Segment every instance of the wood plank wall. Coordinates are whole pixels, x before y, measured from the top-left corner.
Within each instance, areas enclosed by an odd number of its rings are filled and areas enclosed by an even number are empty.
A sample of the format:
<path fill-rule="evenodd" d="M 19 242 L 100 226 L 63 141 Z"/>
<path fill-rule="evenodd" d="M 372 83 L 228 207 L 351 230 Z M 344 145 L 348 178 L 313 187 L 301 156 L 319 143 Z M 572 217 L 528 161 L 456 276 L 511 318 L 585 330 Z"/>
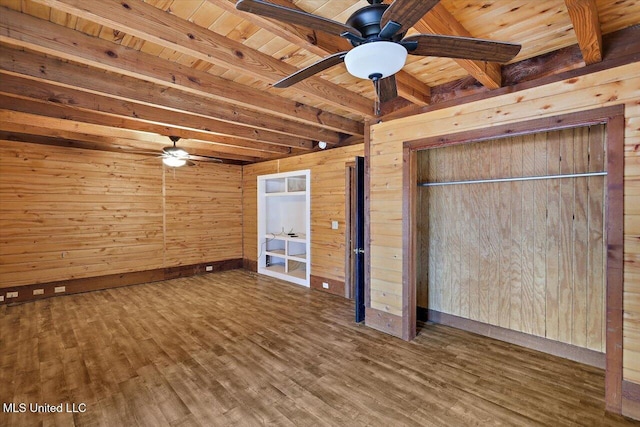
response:
<path fill-rule="evenodd" d="M 243 166 L 243 200 L 244 222 L 243 235 L 244 259 L 252 263 L 256 263 L 257 253 L 257 176 L 267 174 L 307 169 L 311 169 L 311 275 L 339 282 L 344 284 L 345 266 L 345 181 L 346 162 L 353 162 L 355 157 L 364 155 L 364 144 L 359 144 L 282 159 Z M 331 229 L 331 221 L 338 221 L 339 225 L 338 231 Z"/>
<path fill-rule="evenodd" d="M 593 177 L 424 187 L 419 187 L 418 228 L 422 245 L 417 261 L 424 276 L 419 278 L 417 306 L 602 352 L 605 348 L 605 260 L 603 208 L 604 198 L 604 176 Z M 421 151 L 418 158 L 419 181 L 434 183 L 502 178 L 597 172 L 606 170 L 604 125 L 593 126 L 482 142 Z"/>
<path fill-rule="evenodd" d="M 404 141 L 413 140 L 545 117 L 620 104 L 625 104 L 625 195 L 624 292 L 624 336 L 623 375 L 625 380 L 640 384 L 640 80 L 640 69 L 637 62 L 541 86 L 395 120 L 386 121 L 372 126 L 370 151 L 371 245 L 371 306 L 392 316 L 403 314 L 402 296 L 402 153 Z"/>
<path fill-rule="evenodd" d="M 163 167 L 159 160 L 124 154 L 0 140 L 0 288 L 140 271 L 206 262 L 241 258 L 241 166 L 207 164 L 174 170 Z"/>
<path fill-rule="evenodd" d="M 208 163 L 199 163 L 197 167 L 174 169 L 164 168 L 165 208 L 166 217 L 165 246 L 165 266 L 173 266 L 194 264 L 211 261 L 242 258 L 242 168 L 236 165 Z"/>

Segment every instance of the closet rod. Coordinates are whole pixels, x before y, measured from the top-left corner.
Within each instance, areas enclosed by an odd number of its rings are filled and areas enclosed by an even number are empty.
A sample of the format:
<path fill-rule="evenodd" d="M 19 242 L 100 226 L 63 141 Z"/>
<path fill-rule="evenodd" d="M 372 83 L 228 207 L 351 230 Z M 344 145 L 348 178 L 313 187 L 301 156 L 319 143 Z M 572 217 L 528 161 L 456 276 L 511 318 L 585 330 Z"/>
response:
<path fill-rule="evenodd" d="M 418 186 L 426 187 L 443 186 L 449 185 L 472 184 L 489 183 L 504 182 L 525 181 L 549 179 L 574 178 L 581 177 L 606 176 L 608 172 L 591 172 L 589 173 L 566 174 L 558 175 L 537 176 L 525 177 L 501 178 L 461 181 L 439 182 L 431 182 L 419 183 Z"/>

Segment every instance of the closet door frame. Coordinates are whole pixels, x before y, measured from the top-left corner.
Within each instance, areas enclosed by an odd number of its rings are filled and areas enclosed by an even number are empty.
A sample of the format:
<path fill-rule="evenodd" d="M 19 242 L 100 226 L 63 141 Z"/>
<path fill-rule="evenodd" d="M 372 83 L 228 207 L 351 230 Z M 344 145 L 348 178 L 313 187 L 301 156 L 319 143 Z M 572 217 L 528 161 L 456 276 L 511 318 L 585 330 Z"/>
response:
<path fill-rule="evenodd" d="M 605 124 L 607 163 L 606 197 L 604 203 L 604 215 L 607 253 L 606 264 L 606 351 L 605 396 L 606 410 L 621 414 L 622 406 L 623 294 L 623 245 L 624 131 L 624 104 L 503 125 L 408 141 L 403 143 L 403 301 L 402 334 L 404 339 L 410 340 L 416 336 L 416 263 L 415 256 L 417 248 L 416 210 L 417 200 L 417 153 L 422 150 L 461 144 L 473 143 L 487 140 L 601 124 Z"/>

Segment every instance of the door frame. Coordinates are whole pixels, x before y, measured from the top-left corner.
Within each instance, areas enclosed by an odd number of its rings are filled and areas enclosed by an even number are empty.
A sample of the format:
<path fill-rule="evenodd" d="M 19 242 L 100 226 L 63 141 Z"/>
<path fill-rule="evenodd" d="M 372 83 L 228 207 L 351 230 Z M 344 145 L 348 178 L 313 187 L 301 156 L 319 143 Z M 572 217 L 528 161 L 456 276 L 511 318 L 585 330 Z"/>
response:
<path fill-rule="evenodd" d="M 608 411 L 622 413 L 623 290 L 623 234 L 624 144 L 624 131 L 625 125 L 624 104 L 590 110 L 456 133 L 407 141 L 403 145 L 403 277 L 402 290 L 403 300 L 402 333 L 404 339 L 413 339 L 416 334 L 416 273 L 417 223 L 416 219 L 417 193 L 417 155 L 421 150 L 543 132 L 600 124 L 605 124 L 607 163 L 607 192 L 604 204 L 604 215 L 607 253 L 606 264 L 606 343 L 605 404 Z"/>
<path fill-rule="evenodd" d="M 345 234 L 345 288 L 344 297 L 352 300 L 354 296 L 355 276 L 355 262 L 354 251 L 356 244 L 354 237 L 355 233 L 356 191 L 356 160 L 345 163 L 345 166 Z"/>

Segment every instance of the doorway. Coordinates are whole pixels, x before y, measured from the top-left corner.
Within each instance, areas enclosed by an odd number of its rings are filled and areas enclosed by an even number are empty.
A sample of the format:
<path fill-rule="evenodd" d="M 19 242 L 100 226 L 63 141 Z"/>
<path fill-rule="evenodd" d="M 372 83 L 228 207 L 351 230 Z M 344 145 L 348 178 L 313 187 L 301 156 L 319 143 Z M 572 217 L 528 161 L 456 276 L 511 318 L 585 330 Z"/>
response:
<path fill-rule="evenodd" d="M 345 172 L 346 186 L 345 214 L 346 221 L 345 244 L 345 298 L 355 299 L 355 321 L 359 323 L 365 320 L 365 304 L 364 295 L 365 291 L 364 266 L 364 158 L 359 156 L 354 161 L 347 163 Z"/>

